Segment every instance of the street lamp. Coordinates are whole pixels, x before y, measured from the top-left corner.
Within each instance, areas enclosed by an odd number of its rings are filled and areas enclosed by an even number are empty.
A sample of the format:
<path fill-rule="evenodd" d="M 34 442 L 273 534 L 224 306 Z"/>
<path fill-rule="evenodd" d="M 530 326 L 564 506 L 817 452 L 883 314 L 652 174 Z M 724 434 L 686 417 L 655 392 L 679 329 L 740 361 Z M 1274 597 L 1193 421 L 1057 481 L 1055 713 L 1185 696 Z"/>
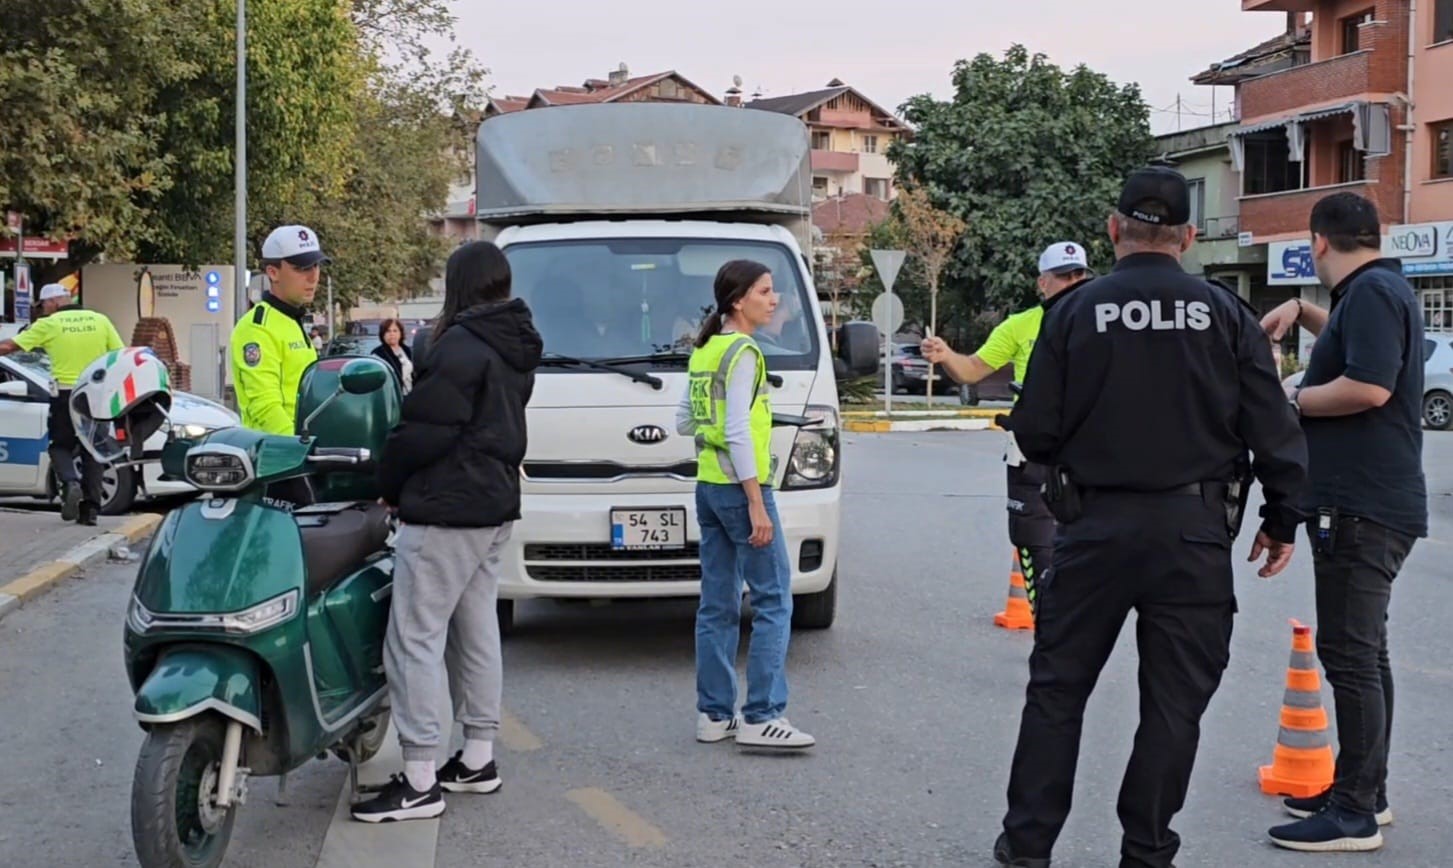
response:
<path fill-rule="evenodd" d="M 234 230 L 235 282 L 234 323 L 244 315 L 248 306 L 246 270 L 246 205 L 247 183 L 246 150 L 246 36 L 246 0 L 237 0 L 236 23 L 236 64 L 237 72 L 235 110 L 235 223 Z"/>

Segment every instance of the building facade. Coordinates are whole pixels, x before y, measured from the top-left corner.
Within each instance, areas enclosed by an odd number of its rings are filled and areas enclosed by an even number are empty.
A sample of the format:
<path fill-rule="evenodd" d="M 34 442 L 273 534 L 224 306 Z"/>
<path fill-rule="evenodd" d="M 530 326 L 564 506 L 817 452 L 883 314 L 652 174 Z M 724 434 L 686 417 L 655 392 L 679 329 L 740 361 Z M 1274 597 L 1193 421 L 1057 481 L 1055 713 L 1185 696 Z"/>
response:
<path fill-rule="evenodd" d="M 889 145 L 908 134 L 902 121 L 838 79 L 833 79 L 824 90 L 755 100 L 745 103 L 745 108 L 790 114 L 802 120 L 810 130 L 814 198 L 818 200 L 863 193 L 885 201 L 895 197 L 894 168 L 886 156 Z"/>

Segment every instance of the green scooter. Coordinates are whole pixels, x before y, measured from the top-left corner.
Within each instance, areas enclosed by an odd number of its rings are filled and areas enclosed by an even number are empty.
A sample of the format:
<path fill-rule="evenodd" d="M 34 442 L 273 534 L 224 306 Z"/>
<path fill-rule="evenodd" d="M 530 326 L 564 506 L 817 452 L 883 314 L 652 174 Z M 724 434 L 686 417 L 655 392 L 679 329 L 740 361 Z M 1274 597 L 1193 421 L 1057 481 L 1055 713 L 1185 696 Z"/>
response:
<path fill-rule="evenodd" d="M 358 766 L 381 749 L 388 727 L 383 649 L 392 585 L 391 515 L 378 501 L 373 462 L 400 413 L 400 390 L 394 373 L 376 357 L 324 357 L 305 372 L 298 402 L 298 436 L 276 436 L 238 427 L 219 430 L 197 440 L 173 440 L 163 452 L 163 470 L 201 488 L 203 497 L 171 512 L 157 530 L 140 565 L 123 632 L 125 663 L 135 695 L 134 714 L 146 734 L 135 771 L 131 805 L 134 845 L 142 868 L 209 868 L 222 862 L 250 778 L 281 776 L 330 752 L 349 763 L 355 793 Z"/>

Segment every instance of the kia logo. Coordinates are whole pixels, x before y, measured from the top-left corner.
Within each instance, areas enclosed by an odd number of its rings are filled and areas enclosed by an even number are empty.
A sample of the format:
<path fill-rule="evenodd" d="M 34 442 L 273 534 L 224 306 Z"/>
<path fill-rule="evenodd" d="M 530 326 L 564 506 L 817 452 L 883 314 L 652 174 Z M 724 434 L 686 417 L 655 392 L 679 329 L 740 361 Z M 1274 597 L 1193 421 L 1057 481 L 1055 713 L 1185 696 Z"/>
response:
<path fill-rule="evenodd" d="M 654 444 L 664 441 L 667 437 L 667 431 L 662 427 L 655 425 L 642 425 L 631 429 L 627 436 L 630 441 L 640 444 Z"/>

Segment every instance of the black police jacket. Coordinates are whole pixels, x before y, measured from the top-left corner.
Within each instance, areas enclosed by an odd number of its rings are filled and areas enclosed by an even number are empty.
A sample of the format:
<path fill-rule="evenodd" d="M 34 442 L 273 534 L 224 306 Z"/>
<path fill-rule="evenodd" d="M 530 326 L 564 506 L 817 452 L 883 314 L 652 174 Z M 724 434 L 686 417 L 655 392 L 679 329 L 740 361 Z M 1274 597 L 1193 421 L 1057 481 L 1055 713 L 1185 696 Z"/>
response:
<path fill-rule="evenodd" d="M 522 299 L 514 299 L 464 310 L 417 361 L 414 388 L 403 401 L 402 420 L 388 436 L 378 467 L 384 501 L 397 506 L 400 519 L 406 523 L 460 527 L 493 527 L 520 518 L 520 465 L 528 448 L 525 409 L 533 390 L 534 372 L 542 358 L 543 342 Z"/>
<path fill-rule="evenodd" d="M 1108 274 L 1076 286 L 1048 307 L 1027 371 L 1023 391 L 1008 421 L 1022 452 L 1030 461 L 1063 467 L 1080 487 L 1162 491 L 1198 482 L 1232 479 L 1238 460 L 1252 452 L 1252 469 L 1264 489 L 1263 530 L 1276 539 L 1291 543 L 1301 516 L 1294 504 L 1306 477 L 1308 457 L 1304 436 L 1286 397 L 1272 359 L 1270 343 L 1253 310 L 1231 290 L 1187 274 L 1174 257 L 1146 252 L 1123 257 Z"/>

